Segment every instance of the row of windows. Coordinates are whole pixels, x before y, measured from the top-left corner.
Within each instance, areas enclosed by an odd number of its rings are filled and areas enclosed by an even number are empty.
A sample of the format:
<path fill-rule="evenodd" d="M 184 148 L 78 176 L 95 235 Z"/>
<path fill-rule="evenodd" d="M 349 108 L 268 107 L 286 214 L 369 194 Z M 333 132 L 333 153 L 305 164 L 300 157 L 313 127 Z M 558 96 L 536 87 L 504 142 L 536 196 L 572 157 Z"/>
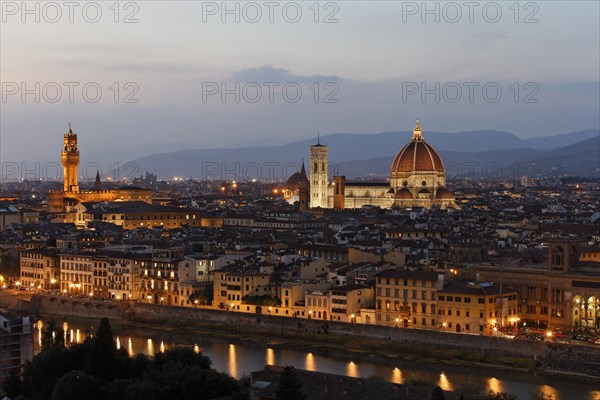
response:
<path fill-rule="evenodd" d="M 428 295 L 428 291 L 424 290 L 420 292 L 420 297 L 417 290 L 412 290 L 410 293 L 408 289 L 403 289 L 401 294 L 400 289 L 394 289 L 393 297 L 397 298 L 412 299 L 416 299 L 427 300 Z M 390 288 L 385 288 L 385 291 L 382 290 L 382 288 L 377 288 L 377 296 L 382 297 L 384 292 L 386 297 L 392 297 L 392 293 Z M 436 292 L 430 292 L 430 300 L 435 300 L 436 296 Z M 402 298 L 400 295 L 402 294 Z"/>
<path fill-rule="evenodd" d="M 380 284 L 408 286 L 432 287 L 436 287 L 435 286 L 436 281 L 430 280 L 432 281 L 424 280 L 412 280 L 406 279 L 402 280 L 395 278 L 383 278 L 379 277 L 381 278 L 377 278 L 377 283 Z"/>
<path fill-rule="evenodd" d="M 61 263 L 61 269 L 69 270 L 82 271 L 92 271 L 92 266 L 91 264 L 87 264 L 77 263 L 69 262 L 71 263 Z"/>
<path fill-rule="evenodd" d="M 384 302 L 380 301 L 377 301 L 377 309 L 382 310 L 380 309 L 384 309 L 387 311 L 398 311 L 403 310 L 403 304 L 396 300 L 393 304 L 389 301 Z M 413 313 L 422 312 L 420 313 L 427 314 L 427 307 L 429 306 L 430 311 L 431 315 L 436 313 L 436 305 L 432 304 L 428 305 L 425 303 L 420 303 L 420 308 L 418 303 L 411 303 L 411 309 Z"/>
<path fill-rule="evenodd" d="M 440 301 L 455 302 L 459 303 L 463 301 L 463 298 L 459 296 L 439 295 L 438 297 Z M 469 297 L 464 297 L 464 302 L 467 303 L 471 303 L 471 298 Z M 480 304 L 484 304 L 484 298 L 478 298 L 478 303 Z"/>
<path fill-rule="evenodd" d="M 43 279 L 43 273 L 28 272 L 22 270 L 21 273 L 21 277 L 34 278 L 39 279 Z"/>

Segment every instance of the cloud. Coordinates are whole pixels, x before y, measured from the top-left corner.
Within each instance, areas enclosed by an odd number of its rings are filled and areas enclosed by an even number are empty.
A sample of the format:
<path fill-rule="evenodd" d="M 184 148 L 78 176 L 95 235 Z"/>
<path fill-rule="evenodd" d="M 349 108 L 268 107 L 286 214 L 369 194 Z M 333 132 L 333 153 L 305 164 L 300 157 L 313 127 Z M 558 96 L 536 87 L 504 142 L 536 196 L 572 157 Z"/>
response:
<path fill-rule="evenodd" d="M 308 84 L 316 82 L 341 82 L 347 80 L 335 75 L 301 75 L 295 74 L 286 69 L 273 67 L 268 65 L 263 65 L 265 66 L 243 69 L 235 72 L 232 76 L 232 81 L 251 82 L 292 82 Z"/>
<path fill-rule="evenodd" d="M 148 73 L 173 74 L 187 73 L 192 74 L 199 71 L 199 67 L 196 65 L 184 63 L 156 62 L 124 63 L 106 63 L 94 61 L 90 61 L 85 59 L 80 59 L 76 60 L 62 60 L 55 63 L 63 67 L 73 67 L 95 69 L 104 71 L 107 70 L 123 72 Z"/>

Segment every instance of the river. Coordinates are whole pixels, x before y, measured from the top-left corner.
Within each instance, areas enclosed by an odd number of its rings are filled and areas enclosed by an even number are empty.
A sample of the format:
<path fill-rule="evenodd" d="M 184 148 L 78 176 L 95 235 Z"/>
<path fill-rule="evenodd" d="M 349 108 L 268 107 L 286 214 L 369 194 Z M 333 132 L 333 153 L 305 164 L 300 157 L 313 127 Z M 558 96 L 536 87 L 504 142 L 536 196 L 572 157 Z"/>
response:
<path fill-rule="evenodd" d="M 536 375 L 512 371 L 494 371 L 471 367 L 437 364 L 417 363 L 403 360 L 395 361 L 370 357 L 354 358 L 346 354 L 317 353 L 260 345 L 244 342 L 233 343 L 225 339 L 194 335 L 186 335 L 155 330 L 142 332 L 129 330 L 125 327 L 112 324 L 117 346 L 125 348 L 131 356 L 142 353 L 152 356 L 159 351 L 163 351 L 175 345 L 188 345 L 211 358 L 214 368 L 238 378 L 253 371 L 261 370 L 265 365 L 289 365 L 308 370 L 358 377 L 378 376 L 388 381 L 401 384 L 405 383 L 413 377 L 435 384 L 446 390 L 454 390 L 469 379 L 487 390 L 512 393 L 522 400 L 530 400 L 529 392 L 540 390 L 547 395 L 553 395 L 552 400 L 600 400 L 600 390 L 592 385 L 572 382 L 565 378 L 558 379 L 546 378 L 542 375 Z M 82 321 L 65 322 L 61 323 L 68 341 L 80 343 L 96 328 Z M 40 320 L 35 331 L 36 352 L 41 342 L 41 334 L 44 323 Z"/>

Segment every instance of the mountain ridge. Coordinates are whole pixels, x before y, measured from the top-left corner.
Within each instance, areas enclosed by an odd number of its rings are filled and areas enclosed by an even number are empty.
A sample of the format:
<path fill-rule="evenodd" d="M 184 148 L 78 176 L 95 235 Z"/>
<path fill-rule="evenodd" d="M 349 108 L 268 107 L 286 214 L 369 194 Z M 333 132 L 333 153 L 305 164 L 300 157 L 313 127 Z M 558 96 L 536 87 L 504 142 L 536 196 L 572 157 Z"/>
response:
<path fill-rule="evenodd" d="M 270 172 L 271 177 L 263 171 L 256 177 L 260 179 L 272 179 L 290 176 L 284 169 L 290 169 L 290 163 L 298 168 L 302 159 L 308 160 L 310 146 L 317 143 L 316 138 L 299 140 L 288 144 L 273 146 L 254 146 L 237 148 L 188 149 L 162 153 L 149 154 L 134 160 L 140 171 L 147 170 L 167 178 L 175 176 L 196 177 L 207 179 L 226 179 L 225 175 L 238 175 L 238 179 L 251 178 L 242 174 L 249 165 L 276 165 L 277 171 Z M 534 160 L 544 152 L 553 149 L 540 149 L 541 138 L 536 138 L 534 142 L 522 139 L 513 133 L 493 130 L 448 133 L 438 132 L 424 132 L 425 139 L 441 154 L 445 164 L 463 163 L 466 158 L 482 163 L 506 161 L 520 162 L 524 159 Z M 339 133 L 322 136 L 321 143 L 329 146 L 329 161 L 341 165 L 352 162 L 363 162 L 370 159 L 393 157 L 410 139 L 413 133 L 403 132 L 384 132 L 376 134 L 365 134 Z M 565 147 L 587 140 L 589 136 L 600 137 L 600 130 L 585 130 L 559 135 L 552 140 L 558 143 L 566 143 Z M 520 160 L 514 157 L 521 155 Z"/>

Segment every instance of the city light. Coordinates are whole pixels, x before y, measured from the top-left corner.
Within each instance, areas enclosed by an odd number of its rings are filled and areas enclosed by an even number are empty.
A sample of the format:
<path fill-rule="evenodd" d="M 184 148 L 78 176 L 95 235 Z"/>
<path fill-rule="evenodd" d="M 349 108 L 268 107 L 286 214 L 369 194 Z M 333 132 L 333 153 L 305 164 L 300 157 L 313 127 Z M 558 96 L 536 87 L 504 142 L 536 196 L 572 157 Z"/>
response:
<path fill-rule="evenodd" d="M 600 332 L 600 235 L 598 127 L 598 2 L 583 1 L 567 8 L 562 2 L 227 2 L 53 2 L 2 1 L 2 60 L 8 60 L 7 81 L 2 80 L 2 133 L 7 132 L 0 192 L 0 288 L 0 340 L 16 347 L 0 354 L 0 375 L 24 378 L 10 396 L 44 394 L 65 397 L 60 384 L 93 382 L 92 395 L 115 392 L 175 398 L 260 396 L 297 388 L 297 397 L 339 397 L 470 398 L 490 392 L 520 397 L 590 399 L 597 387 L 579 378 L 597 374 Z M 36 366 L 48 354 L 60 362 Z M 277 388 L 278 377 L 299 380 Z M 288 371 L 288 362 L 298 369 L 295 379 Z M 177 378 L 179 371 L 202 374 Z M 546 371 L 561 379 L 541 379 Z M 52 76 L 69 83 L 47 82 Z"/>

